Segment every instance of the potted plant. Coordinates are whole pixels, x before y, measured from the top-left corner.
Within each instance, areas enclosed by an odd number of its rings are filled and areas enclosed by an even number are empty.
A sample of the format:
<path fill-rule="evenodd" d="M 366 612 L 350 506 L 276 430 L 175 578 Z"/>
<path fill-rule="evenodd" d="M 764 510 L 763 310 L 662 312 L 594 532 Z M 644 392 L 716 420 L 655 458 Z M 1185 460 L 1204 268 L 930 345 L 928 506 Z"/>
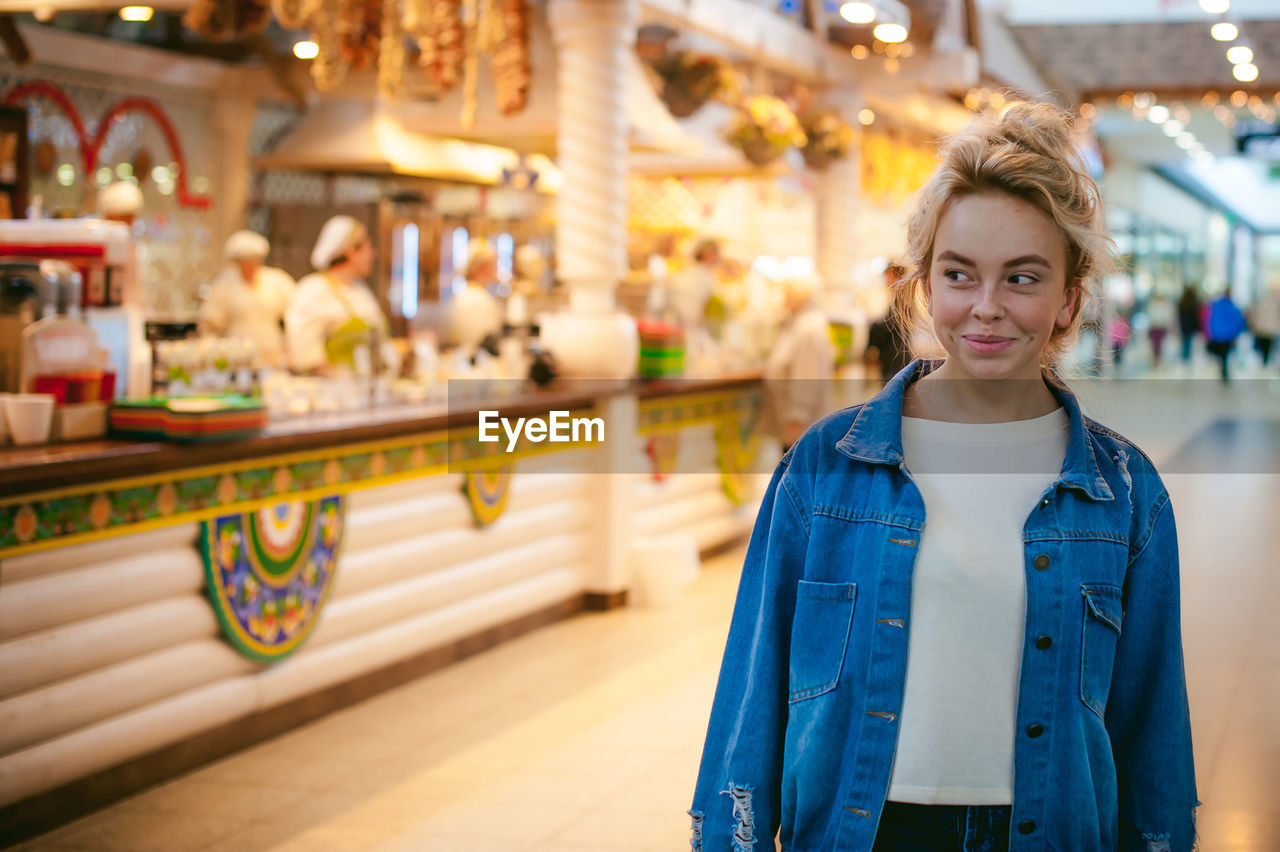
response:
<path fill-rule="evenodd" d="M 802 122 L 802 126 L 807 137 L 802 153 L 806 164 L 817 170 L 825 169 L 835 161 L 844 158 L 848 153 L 854 141 L 854 132 L 852 127 L 841 119 L 835 111 L 823 111 L 806 115 Z"/>
<path fill-rule="evenodd" d="M 728 62 L 721 57 L 680 50 L 662 54 L 652 62 L 652 66 L 663 82 L 662 97 L 670 112 L 676 117 L 683 118 L 692 115 L 714 96 L 722 100 L 731 100 L 735 97 L 738 86 L 736 73 Z"/>
<path fill-rule="evenodd" d="M 749 161 L 758 166 L 766 165 L 782 155 L 789 146 L 802 148 L 806 143 L 807 137 L 795 113 L 781 99 L 762 95 L 748 98 L 742 102 L 726 135 L 728 141 L 738 147 Z"/>

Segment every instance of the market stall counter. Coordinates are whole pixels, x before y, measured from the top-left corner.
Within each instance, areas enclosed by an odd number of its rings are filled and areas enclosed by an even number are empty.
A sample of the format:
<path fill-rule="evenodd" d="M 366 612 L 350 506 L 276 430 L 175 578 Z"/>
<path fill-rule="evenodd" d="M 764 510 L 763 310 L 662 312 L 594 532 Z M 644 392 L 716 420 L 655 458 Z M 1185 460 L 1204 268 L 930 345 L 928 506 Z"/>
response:
<path fill-rule="evenodd" d="M 753 426 L 762 399 L 758 374 L 742 374 L 701 381 L 563 383 L 494 396 L 458 391 L 449 401 L 280 420 L 252 439 L 194 445 L 116 439 L 0 451 L 0 842 L 23 837 L 143 787 L 576 611 L 624 605 L 642 545 L 673 536 L 705 552 L 749 532 L 765 482 Z M 512 439 L 493 423 L 481 441 L 481 414 L 488 410 L 511 422 L 547 419 L 553 411 L 599 426 L 552 443 L 528 428 Z"/>

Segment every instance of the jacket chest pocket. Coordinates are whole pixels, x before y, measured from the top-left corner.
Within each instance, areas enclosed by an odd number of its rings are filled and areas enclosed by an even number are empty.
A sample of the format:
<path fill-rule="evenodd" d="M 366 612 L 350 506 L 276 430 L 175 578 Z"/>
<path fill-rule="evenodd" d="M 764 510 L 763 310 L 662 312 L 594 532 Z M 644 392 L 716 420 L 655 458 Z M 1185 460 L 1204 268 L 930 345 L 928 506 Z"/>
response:
<path fill-rule="evenodd" d="M 1113 672 L 1115 657 L 1123 616 L 1120 587 L 1110 585 L 1096 584 L 1081 586 L 1084 603 L 1081 673 L 1081 701 L 1102 719 L 1104 714 Z"/>
<path fill-rule="evenodd" d="M 793 703 L 822 695 L 835 689 L 842 669 L 850 633 L 857 588 L 854 584 L 827 583 L 800 580 L 798 585 L 796 606 L 791 633 L 789 671 L 789 701 Z"/>

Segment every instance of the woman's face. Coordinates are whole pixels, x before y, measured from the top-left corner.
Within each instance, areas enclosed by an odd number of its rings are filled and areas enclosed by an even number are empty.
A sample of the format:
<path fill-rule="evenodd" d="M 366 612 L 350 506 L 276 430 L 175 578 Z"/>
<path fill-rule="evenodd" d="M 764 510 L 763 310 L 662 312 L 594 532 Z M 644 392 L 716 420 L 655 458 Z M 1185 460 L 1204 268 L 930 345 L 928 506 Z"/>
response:
<path fill-rule="evenodd" d="M 355 275 L 362 279 L 368 279 L 373 271 L 374 251 L 371 239 L 367 238 L 352 251 L 349 257 L 349 262 Z"/>
<path fill-rule="evenodd" d="M 1066 243 L 1053 220 L 1030 203 L 1010 195 L 987 193 L 952 198 L 939 221 L 928 282 L 929 310 L 937 336 L 950 357 L 948 363 L 953 377 L 991 379 L 1039 379 L 1042 355 L 1054 330 L 1070 325 L 1077 290 L 1066 291 Z"/>

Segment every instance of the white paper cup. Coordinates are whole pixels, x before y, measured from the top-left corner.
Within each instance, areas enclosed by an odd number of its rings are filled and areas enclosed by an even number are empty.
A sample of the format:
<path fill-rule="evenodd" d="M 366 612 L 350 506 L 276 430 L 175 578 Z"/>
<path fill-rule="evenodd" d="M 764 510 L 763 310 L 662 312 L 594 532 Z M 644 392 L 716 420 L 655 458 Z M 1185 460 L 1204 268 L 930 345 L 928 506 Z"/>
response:
<path fill-rule="evenodd" d="M 5 397 L 3 401 L 10 431 L 15 445 L 29 445 L 45 443 L 49 441 L 55 398 L 52 394 L 14 394 Z"/>

